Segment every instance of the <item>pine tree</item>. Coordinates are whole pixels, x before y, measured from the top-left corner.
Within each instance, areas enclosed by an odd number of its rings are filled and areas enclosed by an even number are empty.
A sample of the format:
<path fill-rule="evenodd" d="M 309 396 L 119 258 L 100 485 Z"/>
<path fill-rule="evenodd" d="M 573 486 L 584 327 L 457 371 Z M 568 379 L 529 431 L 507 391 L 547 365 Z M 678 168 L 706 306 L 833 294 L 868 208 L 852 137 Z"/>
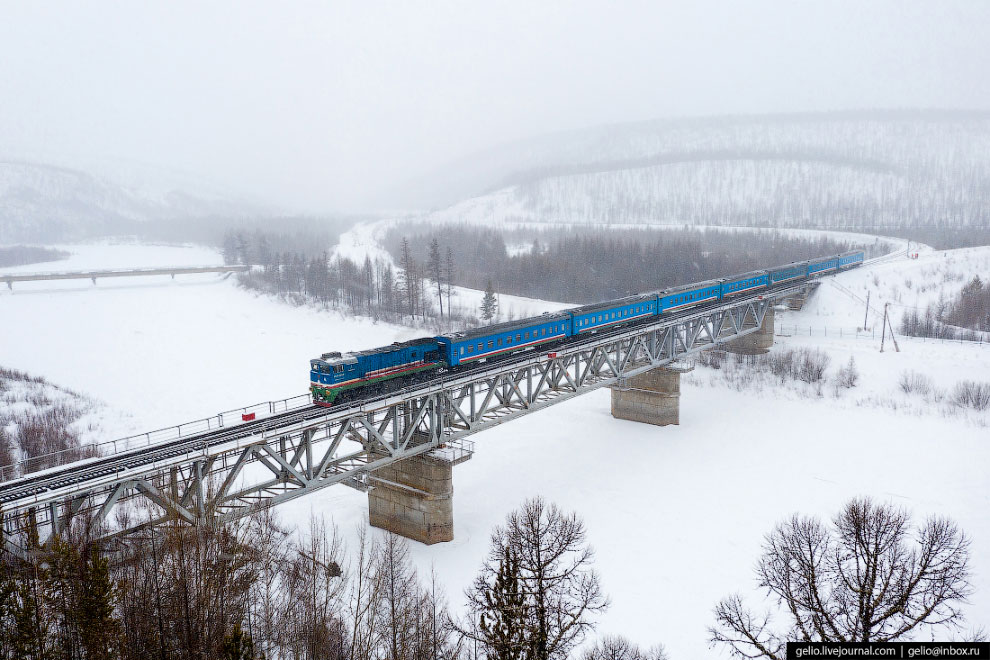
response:
<path fill-rule="evenodd" d="M 240 624 L 235 624 L 232 633 L 225 638 L 222 653 L 221 660 L 254 660 L 254 644 L 250 637 L 242 631 Z"/>
<path fill-rule="evenodd" d="M 100 555 L 94 550 L 81 560 L 82 572 L 77 616 L 81 641 L 87 660 L 116 660 L 119 656 L 119 644 L 122 637 L 122 631 L 120 623 L 114 615 L 116 596 L 116 588 L 109 574 L 109 567 L 107 558 Z"/>
<path fill-rule="evenodd" d="M 16 660 L 34 660 L 48 657 L 48 626 L 44 611 L 43 596 L 47 579 L 44 569 L 36 568 L 32 576 L 25 576 L 17 586 L 17 594 L 13 611 L 13 652 L 12 657 Z"/>
<path fill-rule="evenodd" d="M 17 587 L 9 561 L 7 557 L 0 557 L 0 649 L 6 649 L 13 648 L 14 629 L 12 624 L 17 605 L 16 601 Z M 0 529 L 0 544 L 4 543 L 4 532 Z M 5 653 L 0 653 L 0 657 L 6 658 Z"/>
<path fill-rule="evenodd" d="M 487 283 L 481 306 L 482 317 L 484 321 L 489 322 L 496 316 L 498 308 L 498 304 L 492 282 L 489 278 Z"/>
<path fill-rule="evenodd" d="M 479 618 L 479 627 L 487 652 L 487 657 L 493 660 L 521 660 L 524 654 L 526 622 L 526 600 L 519 581 L 519 562 L 510 547 L 506 546 L 493 583 L 484 590 L 484 606 Z"/>

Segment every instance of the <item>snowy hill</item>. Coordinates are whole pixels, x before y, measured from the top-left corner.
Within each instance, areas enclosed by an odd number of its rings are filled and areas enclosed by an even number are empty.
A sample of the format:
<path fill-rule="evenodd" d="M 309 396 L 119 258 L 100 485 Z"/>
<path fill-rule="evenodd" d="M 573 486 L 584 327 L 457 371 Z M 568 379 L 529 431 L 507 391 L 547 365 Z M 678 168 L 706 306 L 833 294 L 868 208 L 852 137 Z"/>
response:
<path fill-rule="evenodd" d="M 990 112 L 883 112 L 879 111 L 658 121 L 618 125 L 546 136 L 474 155 L 418 183 L 424 194 L 446 183 L 449 194 L 419 201 L 452 205 L 423 216 L 430 221 L 593 223 L 634 223 L 872 228 L 922 224 L 990 226 Z"/>
<path fill-rule="evenodd" d="M 50 242 L 113 234 L 132 233 L 138 228 L 151 224 L 200 218 L 242 216 L 257 211 L 252 206 L 198 186 L 178 187 L 175 182 L 164 179 L 135 178 L 133 169 L 117 179 L 81 170 L 41 163 L 9 160 L 0 162 L 0 242 Z"/>

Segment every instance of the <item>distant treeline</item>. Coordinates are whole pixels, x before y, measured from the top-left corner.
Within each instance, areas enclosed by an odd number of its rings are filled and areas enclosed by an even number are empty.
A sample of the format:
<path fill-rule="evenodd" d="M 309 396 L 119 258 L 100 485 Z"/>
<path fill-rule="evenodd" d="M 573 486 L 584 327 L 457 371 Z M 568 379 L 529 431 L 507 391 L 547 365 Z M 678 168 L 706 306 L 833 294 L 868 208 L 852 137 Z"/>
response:
<path fill-rule="evenodd" d="M 901 318 L 900 330 L 902 334 L 919 337 L 946 339 L 956 339 L 977 341 L 986 339 L 985 333 L 990 332 L 990 283 L 985 284 L 976 275 L 960 292 L 952 301 L 941 299 L 933 304 L 929 304 L 924 311 L 917 309 L 908 310 Z"/>
<path fill-rule="evenodd" d="M 859 231 L 907 239 L 929 245 L 936 249 L 941 250 L 990 245 L 990 225 L 958 226 L 950 226 L 938 224 L 921 224 L 894 227 L 874 228 L 866 228 Z"/>
<path fill-rule="evenodd" d="M 65 259 L 69 257 L 69 253 L 59 250 L 34 246 L 14 245 L 16 246 L 0 247 L 0 267 L 8 267 L 56 261 Z"/>
<path fill-rule="evenodd" d="M 238 277 L 241 285 L 276 295 L 297 303 L 312 302 L 329 308 L 389 321 L 421 323 L 434 322 L 463 325 L 476 323 L 476 309 L 451 309 L 451 280 L 458 267 L 453 248 L 440 253 L 439 248 L 428 243 L 420 250 L 400 249 L 397 269 L 387 260 L 366 258 L 360 263 L 345 257 L 331 257 L 327 250 L 329 244 L 318 236 L 301 233 L 290 235 L 268 233 L 260 231 L 246 232 L 230 231 L 224 238 L 222 251 L 226 263 L 250 264 L 256 267 Z"/>
<path fill-rule="evenodd" d="M 384 239 L 385 247 L 398 258 L 403 240 L 407 237 L 413 253 L 421 253 L 432 240 L 438 239 L 441 251 L 449 247 L 460 256 L 454 284 L 482 290 L 490 279 L 498 291 L 523 296 L 578 303 L 590 303 L 638 293 L 846 251 L 857 247 L 854 243 L 825 237 L 811 239 L 791 236 L 777 231 L 670 229 L 630 229 L 626 230 L 576 229 L 516 230 L 505 232 L 469 225 L 445 225 L 428 229 L 411 226 L 393 228 Z M 869 256 L 887 250 L 886 244 L 879 241 L 867 248 Z"/>

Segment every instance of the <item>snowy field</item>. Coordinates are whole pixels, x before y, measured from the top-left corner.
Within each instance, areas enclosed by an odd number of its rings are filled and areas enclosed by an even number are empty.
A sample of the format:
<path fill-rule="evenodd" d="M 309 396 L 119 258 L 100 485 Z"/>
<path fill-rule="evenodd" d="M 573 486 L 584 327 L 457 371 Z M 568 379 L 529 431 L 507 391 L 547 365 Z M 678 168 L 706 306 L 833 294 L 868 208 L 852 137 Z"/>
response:
<path fill-rule="evenodd" d="M 794 512 L 830 516 L 849 498 L 865 494 L 912 509 L 917 519 L 932 513 L 953 517 L 972 538 L 975 593 L 967 610 L 971 626 L 990 622 L 990 436 L 985 415 L 952 413 L 944 403 L 928 403 L 898 391 L 897 380 L 904 370 L 924 372 L 945 389 L 961 379 L 990 380 L 990 346 L 900 339 L 901 352 L 879 352 L 879 340 L 829 335 L 777 337 L 778 347 L 819 347 L 832 357 L 831 373 L 854 356 L 861 376 L 858 388 L 820 395 L 768 384 L 756 392 L 740 392 L 713 370 L 700 368 L 683 378 L 680 426 L 660 428 L 616 420 L 609 415 L 609 392 L 601 390 L 476 436 L 476 455 L 454 471 L 455 541 L 430 547 L 414 544 L 413 556 L 423 574 L 435 566 L 456 611 L 486 552 L 490 530 L 527 497 L 541 495 L 584 517 L 602 581 L 614 604 L 601 621 L 600 632 L 622 633 L 643 645 L 663 642 L 674 659 L 718 657 L 705 643 L 715 602 L 736 590 L 761 609 L 752 573 L 764 534 L 780 519 Z M 215 274 L 77 283 L 17 284 L 13 292 L 0 290 L 0 365 L 21 369 L 91 396 L 128 415 L 120 434 L 176 423 L 247 404 L 299 394 L 306 388 L 306 360 L 320 351 L 381 345 L 422 332 L 279 303 L 245 291 Z M 874 306 L 899 290 L 902 304 L 929 300 L 941 275 L 990 267 L 990 248 L 921 255 L 852 272 L 825 283 L 801 312 L 780 313 L 779 322 L 824 329 L 862 325 L 866 288 Z M 52 269 L 217 262 L 216 254 L 196 247 L 70 246 L 77 255 Z M 285 520 L 303 525 L 312 511 L 331 516 L 349 540 L 367 513 L 366 495 L 338 486 L 281 507 Z M 952 275 L 940 289 L 947 292 L 964 283 Z"/>

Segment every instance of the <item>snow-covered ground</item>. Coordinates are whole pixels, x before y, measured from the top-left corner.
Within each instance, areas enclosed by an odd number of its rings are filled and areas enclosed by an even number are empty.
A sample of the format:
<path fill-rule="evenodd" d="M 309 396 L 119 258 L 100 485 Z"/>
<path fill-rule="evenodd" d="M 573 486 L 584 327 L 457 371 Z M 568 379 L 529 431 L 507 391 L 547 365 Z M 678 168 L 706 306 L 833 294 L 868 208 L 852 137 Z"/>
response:
<path fill-rule="evenodd" d="M 582 515 L 597 553 L 596 567 L 614 604 L 601 621 L 600 631 L 622 633 L 642 644 L 665 643 L 672 658 L 714 657 L 706 642 L 715 602 L 736 590 L 756 600 L 752 570 L 763 536 L 778 520 L 794 512 L 829 516 L 852 496 L 867 495 L 910 508 L 918 518 L 934 513 L 953 517 L 972 538 L 974 595 L 967 609 L 971 625 L 990 621 L 990 435 L 978 415 L 944 414 L 943 404 L 928 404 L 898 391 L 898 376 L 907 369 L 929 374 L 939 387 L 950 388 L 960 379 L 990 380 L 990 346 L 900 339 L 901 352 L 879 352 L 879 340 L 836 335 L 831 328 L 861 326 L 864 307 L 856 298 L 871 286 L 871 307 L 898 292 L 930 296 L 941 273 L 987 268 L 990 248 L 921 255 L 861 269 L 826 282 L 800 313 L 781 313 L 781 324 L 830 328 L 829 335 L 777 337 L 779 347 L 820 347 L 832 357 L 831 372 L 854 356 L 862 378 L 855 389 L 819 397 L 769 385 L 756 392 L 743 392 L 701 367 L 683 379 L 680 426 L 659 428 L 611 418 L 608 391 L 600 390 L 478 435 L 473 459 L 454 469 L 455 541 L 430 547 L 413 544 L 413 558 L 425 574 L 434 565 L 456 610 L 487 551 L 490 530 L 527 497 L 540 495 Z M 380 345 L 422 332 L 279 303 L 237 288 L 231 280 L 204 275 L 75 283 L 38 283 L 0 292 L 0 365 L 22 369 L 96 398 L 130 415 L 125 433 L 183 421 L 242 405 L 304 392 L 306 360 L 320 351 Z M 197 248 L 148 247 L 120 246 L 69 246 L 79 256 L 56 264 L 59 270 L 99 261 L 101 266 L 164 263 L 210 263 L 210 253 Z M 366 495 L 337 486 L 280 507 L 285 521 L 305 523 L 311 511 L 330 515 L 350 540 L 367 513 Z M 118 252 L 97 258 L 90 250 Z M 962 286 L 953 275 L 944 287 Z"/>

